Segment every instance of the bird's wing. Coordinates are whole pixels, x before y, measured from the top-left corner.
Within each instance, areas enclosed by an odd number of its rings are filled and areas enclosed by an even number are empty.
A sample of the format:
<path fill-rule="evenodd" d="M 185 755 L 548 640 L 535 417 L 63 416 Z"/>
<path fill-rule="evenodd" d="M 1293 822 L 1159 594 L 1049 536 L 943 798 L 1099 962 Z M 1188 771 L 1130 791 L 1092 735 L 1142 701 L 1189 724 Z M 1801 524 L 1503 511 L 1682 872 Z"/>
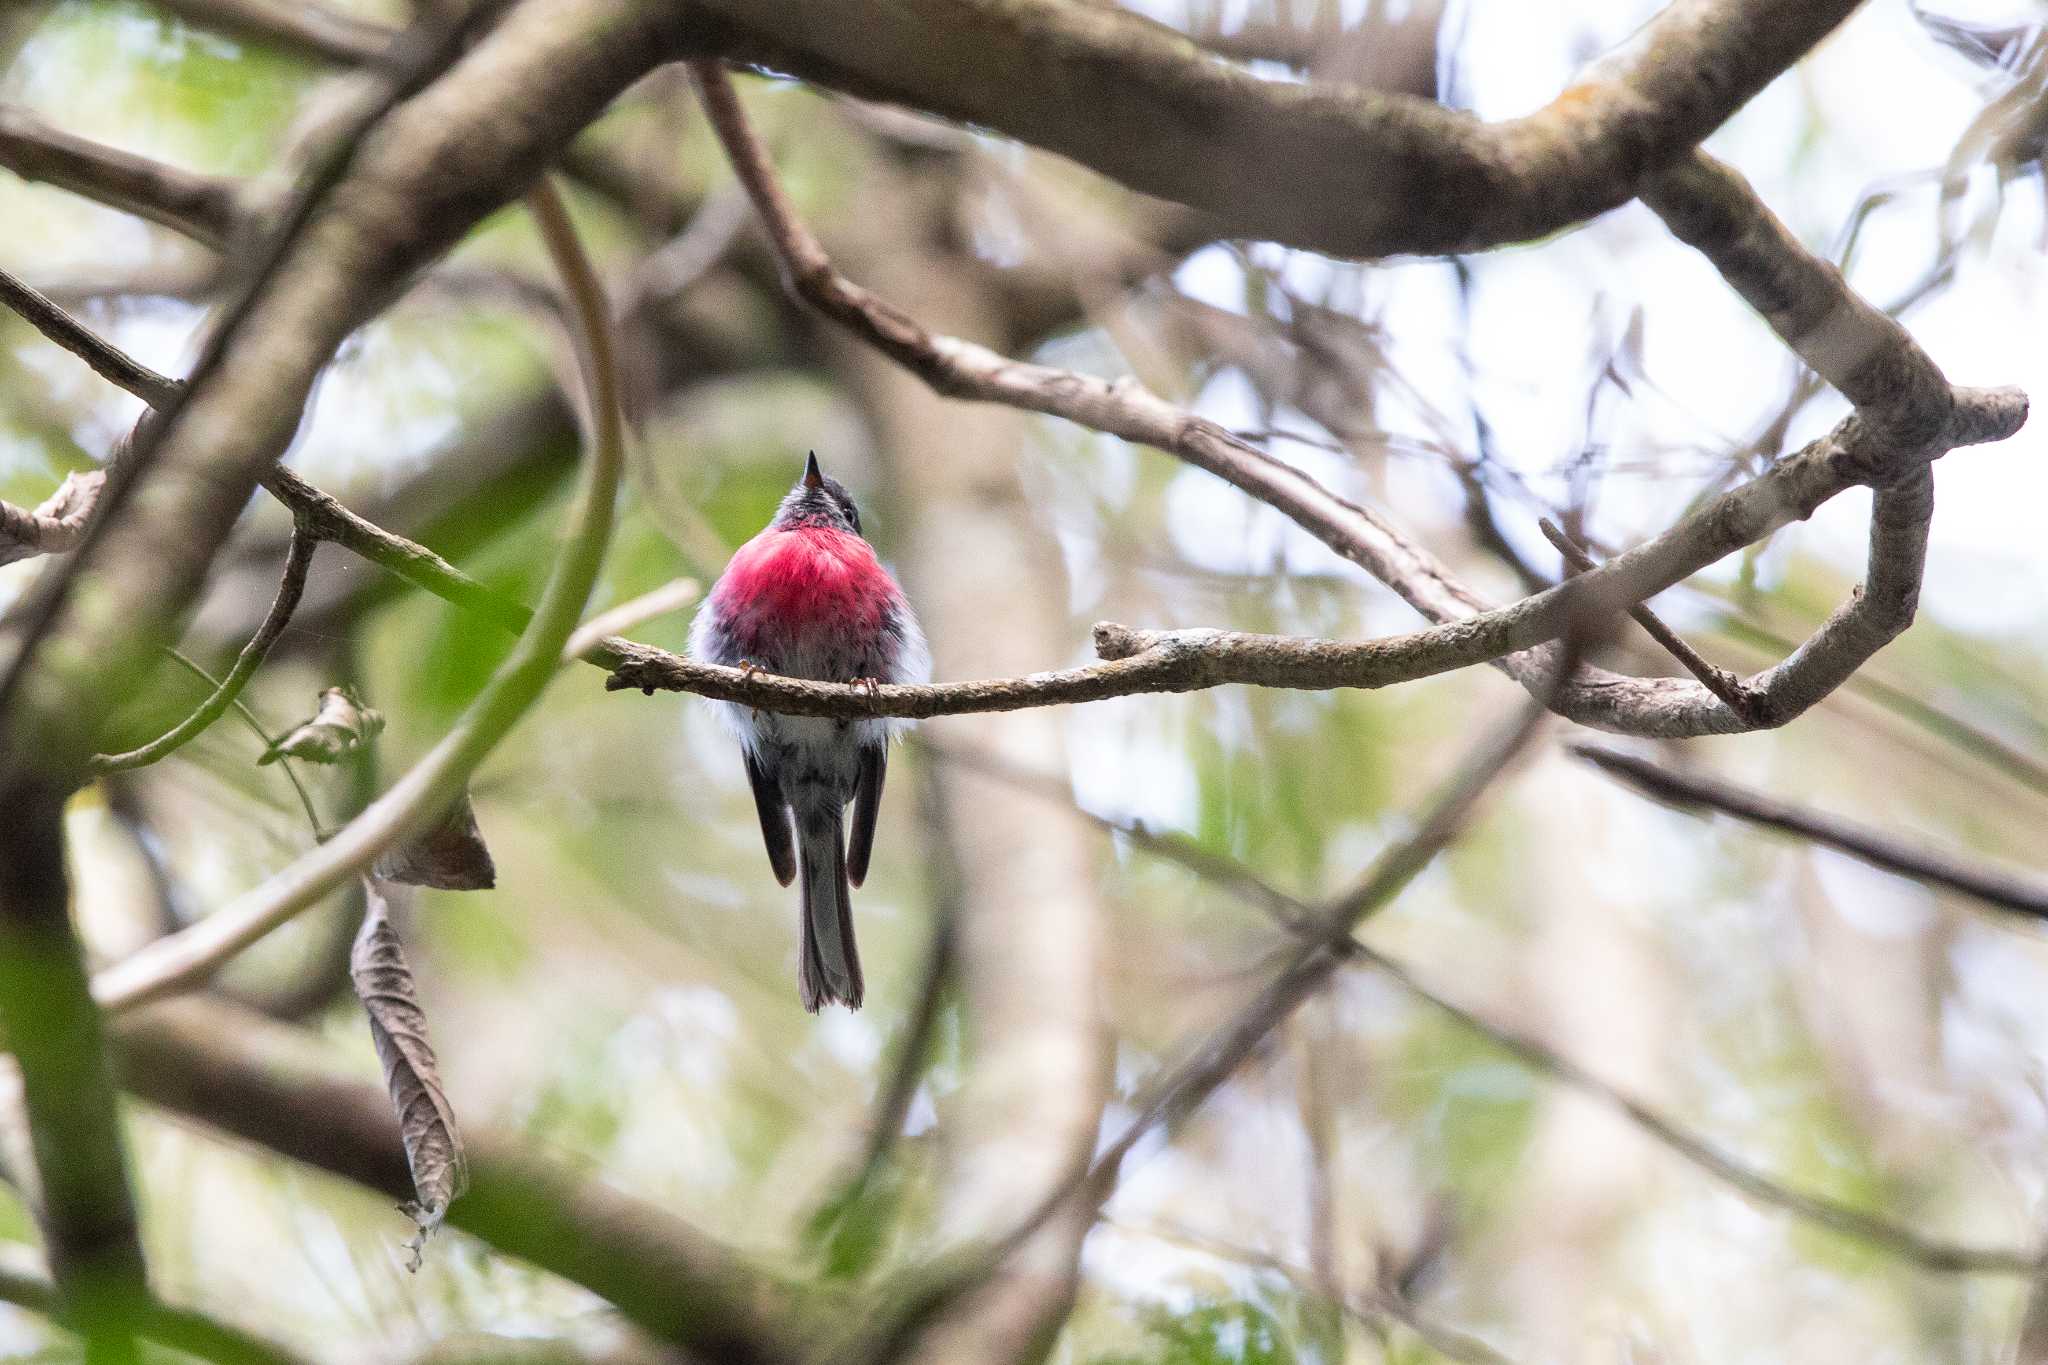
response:
<path fill-rule="evenodd" d="M 868 868 L 886 772 L 887 750 L 883 743 L 862 746 L 847 860 L 847 874 L 852 886 L 863 885 Z"/>
<path fill-rule="evenodd" d="M 776 779 L 762 768 L 750 751 L 745 758 L 746 770 L 755 800 L 765 846 L 775 876 L 782 886 L 789 886 L 796 875 L 797 867 L 788 811 Z"/>

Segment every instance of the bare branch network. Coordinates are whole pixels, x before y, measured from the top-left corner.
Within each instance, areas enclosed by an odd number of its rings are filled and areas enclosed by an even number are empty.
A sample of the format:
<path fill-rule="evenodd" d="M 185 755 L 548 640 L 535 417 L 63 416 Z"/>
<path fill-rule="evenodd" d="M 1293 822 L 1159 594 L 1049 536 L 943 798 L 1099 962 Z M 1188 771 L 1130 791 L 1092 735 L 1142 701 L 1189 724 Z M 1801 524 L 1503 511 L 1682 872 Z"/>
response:
<path fill-rule="evenodd" d="M 57 554 L 0 662 L 0 1024 L 23 1072 L 58 1303 L 145 1336 L 151 1299 L 124 1165 L 103 1014 L 186 988 L 446 809 L 471 771 L 534 703 L 566 653 L 606 668 L 612 689 L 675 690 L 801 715 L 918 717 L 1013 710 L 1240 683 L 1285 688 L 1379 687 L 1491 663 L 1532 694 L 1523 716 L 1474 751 L 1410 837 L 1390 845 L 1357 887 L 1293 927 L 1302 940 L 1253 1000 L 1156 1081 L 1115 1143 L 1080 1159 L 1023 1223 L 956 1269 L 925 1267 L 863 1331 L 878 1357 L 909 1343 L 1078 1195 L 1091 1218 L 1141 1136 L 1192 1111 L 1345 962 L 1376 961 L 1351 935 L 1456 836 L 1477 801 L 1550 711 L 1597 728 L 1653 738 L 1733 733 L 1784 725 L 1832 693 L 1913 621 L 1925 563 L 1937 458 L 2014 434 L 2028 415 L 2018 390 L 1954 386 L 1898 322 L 1862 299 L 1698 143 L 1857 8 L 1853 1 L 1681 0 L 1539 113 L 1490 125 L 1409 95 L 1260 79 L 1182 36 L 1118 10 L 1057 0 L 859 0 L 793 8 L 779 0 L 538 0 L 482 6 L 399 33 L 251 0 L 170 0 L 184 17 L 365 67 L 376 86 L 345 135 L 286 202 L 82 140 L 18 109 L 0 109 L 0 166 L 175 228 L 214 250 L 260 241 L 259 264 L 185 382 L 140 367 L 19 280 L 0 279 L 0 300 L 153 408 L 102 478 L 79 477 L 33 510 L 0 505 L 0 560 Z M 1482 249 L 1547 234 L 1639 197 L 1856 410 L 1830 433 L 1703 504 L 1668 531 L 1599 563 L 1560 537 L 1574 576 L 1506 606 L 1491 606 L 1392 520 L 1130 380 L 1102 381 L 947 335 L 843 274 L 793 208 L 732 87 L 724 64 L 752 64 L 1010 135 L 1198 212 L 1206 231 L 1355 256 Z M 623 442 L 612 311 L 540 173 L 566 158 L 601 180 L 605 167 L 573 142 L 629 84 L 682 60 L 791 291 L 808 307 L 943 395 L 1057 417 L 1177 457 L 1273 508 L 1403 597 L 1429 624 L 1373 641 L 1096 626 L 1096 664 L 1024 676 L 921 687 L 850 687 L 720 669 L 622 639 L 573 634 L 605 549 Z M 223 910 L 92 977 L 67 919 L 63 799 L 96 774 L 160 759 L 225 712 L 292 617 L 317 542 L 329 541 L 521 637 L 512 657 L 440 746 L 344 829 Z M 496 208 L 527 195 L 564 278 L 593 420 L 577 511 L 537 609 L 510 601 L 279 466 L 316 379 L 343 341 Z M 712 1359 L 788 1360 L 826 1335 L 795 1318 L 784 1287 L 711 1238 L 486 1140 L 457 1223 L 592 1287 L 650 1332 Z M 367 1091 L 281 1082 L 192 1017 L 157 1010 L 117 1029 L 128 1085 L 161 1102 L 386 1191 L 406 1189 L 387 1109 Z M 1716 671 L 1642 604 L 1857 487 L 1874 489 L 1865 582 L 1810 638 L 1749 679 Z M 296 531 L 271 611 L 206 705 L 154 742 L 127 753 L 100 753 L 117 702 L 96 680 L 144 676 L 198 596 L 249 495 L 261 485 L 292 510 Z M 1750 1194 L 1948 1270 L 2026 1271 L 2032 1256 L 1948 1246 L 1876 1217 L 1786 1192 L 1665 1122 L 1660 1138 Z M 1581 664 L 1589 622 L 1633 612 L 1694 677 L 1630 677 Z M 1848 847 L 1857 835 L 1751 805 L 1745 815 Z M 1979 882 L 1971 894 L 2015 907 L 2036 891 Z M 1892 866 L 1960 886 L 1950 868 L 1893 857 Z M 551 1211 L 538 1222 L 512 1215 L 527 1200 Z M 1648 1130 L 1664 1121 L 1618 1100 Z"/>
<path fill-rule="evenodd" d="M 1393 587 L 1439 626 L 1403 636 L 1351 643 L 1215 631 L 1140 632 L 1106 622 L 1095 631 L 1099 665 L 1008 679 L 871 690 L 737 672 L 614 638 L 587 656 L 613 672 L 609 687 L 677 690 L 799 714 L 923 717 L 1091 701 L 1132 694 L 1189 691 L 1233 683 L 1296 688 L 1381 687 L 1492 661 L 1526 678 L 1534 660 L 1514 658 L 1557 638 L 1572 615 L 1572 598 L 1629 608 L 1859 486 L 1879 487 L 1865 588 L 1785 663 L 1736 685 L 1625 678 L 1597 671 L 1559 696 L 1561 714 L 1613 731 L 1662 737 L 1782 726 L 1828 694 L 1911 621 L 1932 507 L 1924 466 L 1952 448 L 2005 439 L 2026 419 L 2026 398 L 2014 390 L 1951 389 L 1899 325 L 1854 297 L 1832 267 L 1805 252 L 1732 173 L 1699 157 L 1668 180 L 1687 184 L 1652 200 L 1667 217 L 1686 212 L 1685 229 L 1814 367 L 1860 404 L 1858 415 L 1753 481 L 1719 496 L 1670 531 L 1561 586 L 1490 611 L 1429 554 L 1373 512 L 1345 499 L 1213 423 L 1184 413 L 1134 385 L 1013 361 L 960 339 L 937 336 L 835 272 L 815 238 L 795 219 L 721 74 L 698 69 L 716 125 L 800 295 L 950 395 L 1046 412 L 1179 455 L 1275 507 Z M 350 514 L 342 505 L 280 468 L 263 479 L 312 529 L 451 601 L 518 630 L 526 614 L 426 550 Z M 24 315 L 141 398 L 163 405 L 179 387 L 104 346 L 44 300 Z M 40 298 L 16 282 L 9 294 Z"/>

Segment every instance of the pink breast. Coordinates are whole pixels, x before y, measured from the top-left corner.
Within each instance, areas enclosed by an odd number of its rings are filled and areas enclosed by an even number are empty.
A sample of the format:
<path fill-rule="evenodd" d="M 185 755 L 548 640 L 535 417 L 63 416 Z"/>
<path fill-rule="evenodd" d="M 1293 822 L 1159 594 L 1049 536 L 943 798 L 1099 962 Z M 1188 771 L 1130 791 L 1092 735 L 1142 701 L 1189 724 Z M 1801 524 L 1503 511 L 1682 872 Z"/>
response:
<path fill-rule="evenodd" d="M 722 605 L 745 634 L 766 630 L 801 631 L 808 629 L 876 630 L 896 588 L 864 539 L 820 526 L 761 533 L 735 553 L 717 589 Z"/>

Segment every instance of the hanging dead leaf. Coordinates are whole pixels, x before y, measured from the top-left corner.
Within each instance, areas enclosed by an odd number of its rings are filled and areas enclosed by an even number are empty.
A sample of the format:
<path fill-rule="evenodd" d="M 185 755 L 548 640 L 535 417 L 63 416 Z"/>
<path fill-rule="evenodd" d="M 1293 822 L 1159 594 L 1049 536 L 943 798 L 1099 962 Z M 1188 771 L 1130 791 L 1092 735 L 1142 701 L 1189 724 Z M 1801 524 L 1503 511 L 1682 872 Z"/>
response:
<path fill-rule="evenodd" d="M 444 890 L 488 890 L 496 884 L 494 863 L 476 820 L 466 786 L 440 819 L 421 834 L 381 855 L 373 867 L 373 875 L 392 881 Z"/>
<path fill-rule="evenodd" d="M 285 756 L 321 763 L 333 763 L 367 744 L 383 730 L 384 722 L 381 713 L 362 704 L 348 688 L 338 686 L 323 689 L 315 716 L 293 729 L 258 760 L 260 766 Z"/>
<path fill-rule="evenodd" d="M 415 1202 L 402 1208 L 415 1221 L 418 1233 L 408 1244 L 411 1270 L 418 1270 L 426 1241 L 444 1219 L 449 1205 L 467 1187 L 463 1148 L 450 1105 L 443 1090 L 424 1015 L 383 888 L 375 878 L 365 878 L 366 913 L 351 954 L 351 980 L 363 1004 L 393 1102 L 415 1192 Z"/>

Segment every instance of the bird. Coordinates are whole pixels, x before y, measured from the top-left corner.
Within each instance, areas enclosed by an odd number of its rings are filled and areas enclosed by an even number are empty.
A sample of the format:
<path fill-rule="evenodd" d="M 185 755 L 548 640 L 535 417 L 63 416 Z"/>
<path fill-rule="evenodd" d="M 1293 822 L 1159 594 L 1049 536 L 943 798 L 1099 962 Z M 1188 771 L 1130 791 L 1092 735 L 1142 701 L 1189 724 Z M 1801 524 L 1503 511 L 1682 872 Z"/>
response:
<path fill-rule="evenodd" d="M 691 623 L 690 654 L 700 661 L 790 677 L 862 685 L 928 682 L 932 663 L 923 631 L 901 588 L 862 534 L 859 512 L 844 486 L 822 473 L 814 451 L 767 527 L 735 552 Z M 851 911 L 850 888 L 862 885 L 869 869 L 891 741 L 910 726 L 909 720 L 792 716 L 724 701 L 711 703 L 740 746 L 771 868 L 783 887 L 800 877 L 801 951 L 798 962 L 799 999 L 809 1013 L 835 1002 L 858 1010 L 865 990 Z"/>

